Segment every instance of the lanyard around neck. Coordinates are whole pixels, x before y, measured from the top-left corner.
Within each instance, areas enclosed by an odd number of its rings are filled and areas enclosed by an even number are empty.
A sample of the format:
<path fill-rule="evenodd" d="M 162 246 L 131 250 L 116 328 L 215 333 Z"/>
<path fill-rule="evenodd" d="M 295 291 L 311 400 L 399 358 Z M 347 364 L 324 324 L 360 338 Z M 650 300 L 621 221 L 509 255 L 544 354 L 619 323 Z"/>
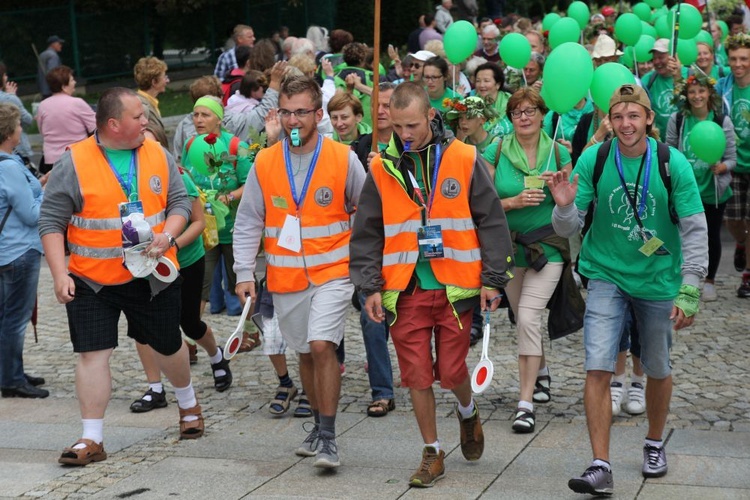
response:
<path fill-rule="evenodd" d="M 318 133 L 318 139 L 308 171 L 299 197 L 297 196 L 296 189 L 292 167 L 289 143 L 289 138 L 284 139 L 283 146 L 283 150 L 286 170 L 292 194 L 293 200 L 298 211 L 305 198 L 322 146 L 322 136 Z"/>
<path fill-rule="evenodd" d="M 137 199 L 137 188 L 136 193 L 132 193 L 132 184 L 135 171 L 135 150 L 131 151 L 131 156 L 129 168 L 128 178 L 126 183 L 118 171 L 105 151 L 103 149 L 103 153 L 112 171 L 116 177 L 120 185 L 127 197 L 129 201 L 134 201 L 133 196 L 134 194 Z"/>
<path fill-rule="evenodd" d="M 635 217 L 640 227 L 643 227 L 641 218 L 645 212 L 650 178 L 650 174 L 652 162 L 651 148 L 647 138 L 647 149 L 643 156 L 635 182 L 635 186 L 632 196 L 626 185 L 622 165 L 621 153 L 619 147 L 619 140 L 616 145 L 615 150 L 615 161 L 622 187 L 632 208 L 633 208 Z M 645 172 L 640 199 L 640 203 L 636 203 L 638 195 L 638 190 L 641 174 L 644 168 L 645 162 Z"/>
<path fill-rule="evenodd" d="M 417 181 L 413 173 L 409 169 L 408 171 L 414 190 L 422 205 L 428 214 L 429 214 L 434 198 L 435 185 L 437 181 L 438 173 L 442 154 L 441 150 L 441 146 L 439 143 L 435 145 L 435 158 L 433 170 L 432 182 L 430 188 L 428 203 L 426 204 Z M 427 186 L 425 186 L 425 190 L 427 190 Z"/>

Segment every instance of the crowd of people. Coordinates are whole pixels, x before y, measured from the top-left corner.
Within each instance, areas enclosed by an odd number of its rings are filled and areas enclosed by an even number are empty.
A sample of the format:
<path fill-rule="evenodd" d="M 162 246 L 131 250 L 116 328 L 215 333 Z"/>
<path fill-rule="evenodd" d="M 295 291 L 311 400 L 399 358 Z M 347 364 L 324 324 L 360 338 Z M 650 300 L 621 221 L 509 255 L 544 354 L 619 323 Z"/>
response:
<path fill-rule="evenodd" d="M 236 25 L 230 48 L 219 57 L 213 74 L 196 79 L 189 88 L 194 107 L 169 138 L 157 100 L 170 83 L 165 62 L 144 56 L 134 66 L 135 91 L 117 86 L 104 92 L 94 111 L 74 94 L 76 81 L 71 68 L 58 64 L 47 72 L 37 119 L 45 145 L 40 181 L 25 166 L 30 155 L 21 130 L 30 120 L 0 64 L 3 90 L 0 94 L 0 241 L 2 397 L 44 398 L 43 380 L 24 373 L 22 355 L 25 326 L 32 312 L 42 254 L 47 258 L 57 299 L 66 306 L 73 349 L 77 354 L 76 383 L 83 428 L 81 439 L 63 451 L 59 463 L 79 466 L 104 459 L 104 417 L 111 391 L 109 359 L 118 343 L 117 322 L 123 312 L 143 365 L 148 390 L 130 406 L 138 413 L 168 406 L 162 372 L 174 387 L 182 439 L 200 438 L 204 432 L 204 416 L 189 375 L 197 344 L 206 351 L 216 391 L 227 391 L 234 382 L 229 360 L 203 315 L 206 304 L 252 301 L 254 316 L 246 321 L 239 352 L 262 347 L 280 380 L 267 409 L 275 416 L 287 413 L 296 397 L 294 416 L 313 418 L 313 426 L 295 454 L 314 458 L 313 466 L 330 470 L 341 464 L 336 438 L 336 417 L 344 363 L 344 325 L 351 305 L 359 309 L 372 399 L 366 414 L 382 418 L 395 408 L 394 379 L 388 340 L 393 342 L 402 386 L 408 389 L 424 447 L 410 486 L 430 487 L 446 473 L 436 422 L 434 384 L 453 391 L 463 457 L 480 460 L 485 446 L 482 425 L 466 362 L 469 349 L 481 339 L 484 314 L 504 306 L 516 328 L 519 390 L 510 425 L 515 433 L 532 433 L 536 425 L 535 405 L 554 401 L 553 372 L 544 351 L 545 309 L 549 309 L 548 335 L 562 336 L 583 327 L 586 375 L 584 401 L 593 459 L 585 472 L 567 483 L 573 491 L 598 495 L 614 492 L 609 447 L 612 415 L 648 413 L 642 472 L 645 477 L 662 477 L 668 470 L 663 437 L 672 390 L 670 354 L 672 332 L 692 325 L 700 303 L 718 300 L 715 280 L 721 256 L 721 225 L 725 222 L 736 242 L 734 264 L 741 277 L 737 296 L 750 299 L 750 234 L 750 119 L 745 108 L 750 85 L 750 40 L 736 16 L 727 20 L 731 33 L 724 34 L 713 16 L 705 15 L 712 42 L 700 41 L 695 64 L 683 65 L 665 37 L 655 40 L 648 61 L 635 63 L 636 83 L 618 84 L 604 106 L 586 95 L 564 114 L 550 110 L 543 68 L 552 50 L 540 22 L 520 17 L 473 19 L 477 33 L 476 51 L 459 64 L 449 61 L 443 42 L 456 14 L 452 0 L 442 0 L 406 38 L 407 55 L 389 46 L 389 64 L 373 67 L 373 50 L 346 30 L 311 26 L 303 38 L 284 34 L 257 41 L 252 26 Z M 612 38 L 617 11 L 607 6 L 592 16 L 582 38 L 595 67 L 622 60 L 624 47 Z M 727 145 L 717 162 L 706 162 L 695 152 L 690 132 L 704 121 L 719 125 Z M 525 68 L 510 68 L 500 57 L 499 41 L 510 32 L 523 34 L 532 50 Z M 287 350 L 298 355 L 299 390 L 287 367 Z M 64 41 L 55 36 L 48 39 L 54 57 Z M 585 313 L 578 308 L 583 284 L 587 287 Z M 630 382 L 626 378 L 628 351 L 633 364 Z"/>

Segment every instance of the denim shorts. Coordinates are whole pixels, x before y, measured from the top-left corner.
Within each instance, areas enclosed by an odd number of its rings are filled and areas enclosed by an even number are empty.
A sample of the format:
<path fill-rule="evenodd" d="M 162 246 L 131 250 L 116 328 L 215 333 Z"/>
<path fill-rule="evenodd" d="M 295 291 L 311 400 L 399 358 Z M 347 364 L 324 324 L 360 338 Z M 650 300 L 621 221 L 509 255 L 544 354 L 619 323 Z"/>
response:
<path fill-rule="evenodd" d="M 672 323 L 670 316 L 674 304 L 672 300 L 664 301 L 645 300 L 631 297 L 612 283 L 599 280 L 590 280 L 588 286 L 587 304 L 584 322 L 584 342 L 586 354 L 585 367 L 586 371 L 596 370 L 614 372 L 622 332 L 631 307 L 635 315 L 641 347 L 641 363 L 647 376 L 657 379 L 663 379 L 671 374 L 671 366 L 669 357 L 672 341 Z"/>

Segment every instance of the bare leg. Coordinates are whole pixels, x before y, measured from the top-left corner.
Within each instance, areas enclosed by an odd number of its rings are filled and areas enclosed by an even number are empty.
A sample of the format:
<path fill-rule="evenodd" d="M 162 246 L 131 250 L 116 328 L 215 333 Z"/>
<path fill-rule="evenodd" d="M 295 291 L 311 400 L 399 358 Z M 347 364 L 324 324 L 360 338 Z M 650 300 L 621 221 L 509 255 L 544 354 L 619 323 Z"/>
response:
<path fill-rule="evenodd" d="M 614 375 L 619 376 L 624 375 L 626 370 L 627 350 L 619 352 L 617 356 Z"/>
<path fill-rule="evenodd" d="M 584 402 L 590 439 L 594 458 L 609 461 L 609 453 L 610 431 L 612 416 L 610 389 L 611 372 L 593 370 L 587 372 L 584 393 Z"/>
<path fill-rule="evenodd" d="M 113 349 L 79 353 L 75 374 L 76 392 L 78 399 L 82 419 L 103 419 L 111 394 L 111 376 L 109 362 Z"/>
<path fill-rule="evenodd" d="M 434 395 L 432 387 L 421 390 L 410 388 L 410 393 L 414 412 L 423 440 L 425 444 L 431 444 L 437 441 L 437 436 L 436 417 L 435 413 L 436 409 Z M 468 401 L 465 406 L 468 406 Z"/>
<path fill-rule="evenodd" d="M 531 402 L 539 369 L 540 369 L 543 358 L 542 356 L 519 355 L 518 359 L 519 363 L 520 391 L 520 399 L 523 401 Z"/>
<path fill-rule="evenodd" d="M 467 377 L 466 380 L 459 385 L 452 389 L 452 391 L 457 398 L 462 407 L 468 407 L 472 400 L 472 393 L 471 386 L 470 377 Z"/>
<path fill-rule="evenodd" d="M 644 375 L 643 369 L 639 358 L 635 356 L 631 355 L 631 357 L 633 368 L 632 370 L 634 375 L 641 377 Z"/>
<path fill-rule="evenodd" d="M 217 354 L 218 347 L 212 330 L 209 326 L 204 336 L 200 339 L 195 342 L 203 348 L 209 356 L 213 356 Z"/>
<path fill-rule="evenodd" d="M 319 407 L 318 402 L 315 384 L 315 367 L 313 361 L 312 353 L 299 354 L 299 365 L 300 377 L 302 384 L 304 390 L 310 403 L 310 405 L 313 411 L 318 411 Z"/>
<path fill-rule="evenodd" d="M 276 354 L 274 355 L 269 355 L 268 357 L 277 375 L 281 375 L 285 373 L 288 373 L 288 369 L 286 359 L 286 354 Z"/>
<path fill-rule="evenodd" d="M 326 341 L 318 341 L 310 341 L 311 353 L 314 366 L 314 383 L 318 408 L 321 415 L 331 416 L 335 415 L 337 411 L 340 392 L 341 378 L 339 367 L 336 355 L 336 344 Z"/>
<path fill-rule="evenodd" d="M 648 439 L 661 440 L 663 435 L 670 404 L 672 392 L 672 378 L 671 375 L 663 379 L 656 379 L 649 376 L 646 388 L 646 407 L 649 424 L 649 428 L 647 436 Z"/>
<path fill-rule="evenodd" d="M 155 353 L 149 345 L 136 342 L 135 343 L 138 354 L 149 384 L 161 382 L 161 374 L 158 363 L 155 356 Z"/>
<path fill-rule="evenodd" d="M 191 375 L 189 363 L 189 357 L 187 345 L 181 341 L 181 347 L 174 355 L 166 356 L 154 351 L 154 355 L 161 370 L 174 387 L 182 388 L 188 386 L 191 381 Z"/>

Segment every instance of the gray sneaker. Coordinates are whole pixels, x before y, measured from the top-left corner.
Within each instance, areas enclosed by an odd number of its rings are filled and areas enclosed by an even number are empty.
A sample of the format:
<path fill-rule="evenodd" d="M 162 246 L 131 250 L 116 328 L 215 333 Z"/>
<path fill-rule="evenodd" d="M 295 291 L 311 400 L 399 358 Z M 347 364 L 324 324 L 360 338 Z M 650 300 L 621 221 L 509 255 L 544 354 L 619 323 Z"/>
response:
<path fill-rule="evenodd" d="M 613 492 L 613 479 L 612 472 L 604 467 L 599 465 L 591 465 L 580 477 L 570 479 L 568 483 L 569 488 L 577 493 L 599 496 L 610 496 Z"/>
<path fill-rule="evenodd" d="M 666 457 L 666 453 L 664 447 L 657 447 L 646 444 L 643 449 L 643 455 L 644 457 L 642 471 L 642 475 L 647 478 L 656 478 L 661 477 L 667 474 L 668 469 Z"/>
<path fill-rule="evenodd" d="M 329 437 L 321 433 L 318 436 L 318 440 L 317 457 L 313 464 L 314 467 L 328 469 L 332 469 L 338 467 L 340 464 L 337 445 L 334 437 Z"/>
<path fill-rule="evenodd" d="M 298 456 L 309 457 L 316 456 L 318 452 L 319 436 L 319 430 L 317 425 L 315 425 L 312 430 L 305 439 L 302 444 L 294 453 Z"/>

